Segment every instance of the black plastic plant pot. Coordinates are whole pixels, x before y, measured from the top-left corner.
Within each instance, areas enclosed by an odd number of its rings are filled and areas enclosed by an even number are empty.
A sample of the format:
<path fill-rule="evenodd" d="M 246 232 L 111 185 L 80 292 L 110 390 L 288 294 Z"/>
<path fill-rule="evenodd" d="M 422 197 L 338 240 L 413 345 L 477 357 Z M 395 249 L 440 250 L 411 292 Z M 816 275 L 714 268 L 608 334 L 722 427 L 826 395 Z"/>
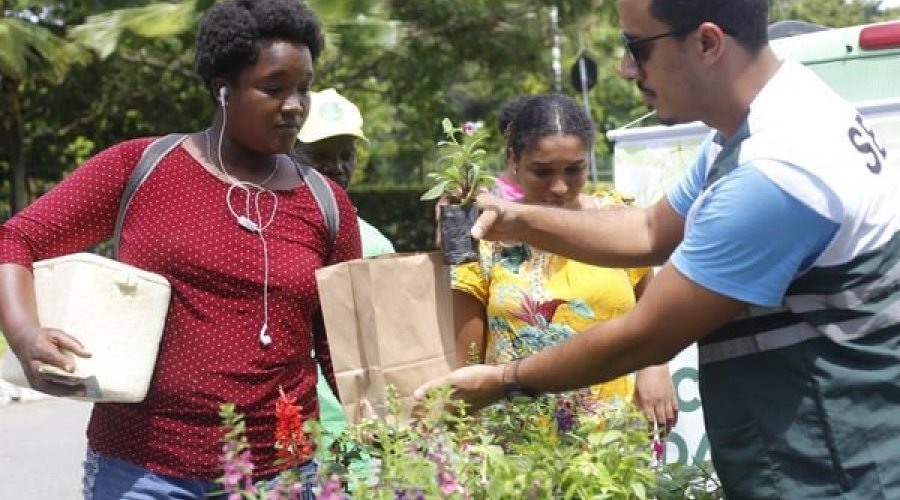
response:
<path fill-rule="evenodd" d="M 477 207 L 473 204 L 464 207 L 459 205 L 444 205 L 440 207 L 441 245 L 445 264 L 452 265 L 478 261 L 478 242 L 472 238 L 470 232 L 477 218 Z"/>

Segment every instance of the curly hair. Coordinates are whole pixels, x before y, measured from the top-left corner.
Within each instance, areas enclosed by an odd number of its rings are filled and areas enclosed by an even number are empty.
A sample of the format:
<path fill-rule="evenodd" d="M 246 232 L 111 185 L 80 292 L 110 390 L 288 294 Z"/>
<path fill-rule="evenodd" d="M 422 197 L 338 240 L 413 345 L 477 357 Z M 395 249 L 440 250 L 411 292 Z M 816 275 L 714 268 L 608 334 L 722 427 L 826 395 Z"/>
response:
<path fill-rule="evenodd" d="M 525 101 L 509 126 L 509 146 L 516 155 L 520 155 L 535 145 L 543 137 L 560 134 L 577 136 L 588 150 L 593 145 L 594 137 L 594 126 L 592 120 L 580 106 L 570 98 L 561 94 L 544 94 L 529 98 Z"/>
<path fill-rule="evenodd" d="M 506 135 L 512 122 L 527 100 L 534 96 L 526 95 L 520 95 L 512 99 L 503 103 L 498 112 L 497 125 L 501 135 Z"/>
<path fill-rule="evenodd" d="M 196 72 L 208 88 L 213 77 L 222 77 L 233 83 L 242 71 L 256 62 L 259 52 L 260 42 L 275 39 L 299 43 L 308 47 L 313 60 L 317 59 L 324 47 L 324 39 L 319 18 L 300 0 L 228 0 L 210 8 L 204 15 L 200 22 L 197 39 L 195 61 Z"/>

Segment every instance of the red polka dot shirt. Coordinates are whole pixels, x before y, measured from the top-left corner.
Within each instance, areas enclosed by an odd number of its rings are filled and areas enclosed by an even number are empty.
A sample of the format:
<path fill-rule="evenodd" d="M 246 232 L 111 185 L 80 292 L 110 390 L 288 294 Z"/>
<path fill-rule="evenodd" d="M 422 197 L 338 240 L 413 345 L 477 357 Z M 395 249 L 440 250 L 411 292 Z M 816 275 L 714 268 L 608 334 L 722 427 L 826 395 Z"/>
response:
<path fill-rule="evenodd" d="M 326 249 L 329 236 L 320 210 L 307 186 L 277 192 L 277 210 L 270 226 L 264 232 L 269 258 L 269 334 L 274 342 L 264 348 L 258 338 L 263 319 L 264 269 L 262 243 L 258 235 L 240 227 L 224 203 L 229 184 L 211 174 L 181 146 L 165 157 L 136 193 L 125 218 L 119 260 L 167 277 L 172 287 L 172 297 L 151 387 L 144 402 L 136 404 L 95 404 L 88 428 L 89 446 L 98 453 L 130 461 L 158 473 L 182 477 L 213 478 L 220 476 L 221 431 L 218 413 L 220 404 L 233 401 L 245 416 L 257 475 L 269 474 L 281 468 L 274 464 L 274 408 L 280 387 L 298 399 L 307 418 L 317 415 L 315 349 L 333 388 L 334 382 L 327 340 L 313 324 L 321 322 L 314 271 L 324 265 L 361 257 L 359 234 L 354 208 L 343 190 L 331 183 L 340 212 L 340 229 L 331 252 Z M 57 186 L 0 227 L 0 261 L 30 267 L 33 261 L 84 250 L 110 237 L 125 182 L 150 138 L 123 142 L 96 155 Z M 260 201 L 264 220 L 273 212 L 274 200 L 264 195 Z M 243 199 L 234 194 L 235 206 L 243 206 Z"/>

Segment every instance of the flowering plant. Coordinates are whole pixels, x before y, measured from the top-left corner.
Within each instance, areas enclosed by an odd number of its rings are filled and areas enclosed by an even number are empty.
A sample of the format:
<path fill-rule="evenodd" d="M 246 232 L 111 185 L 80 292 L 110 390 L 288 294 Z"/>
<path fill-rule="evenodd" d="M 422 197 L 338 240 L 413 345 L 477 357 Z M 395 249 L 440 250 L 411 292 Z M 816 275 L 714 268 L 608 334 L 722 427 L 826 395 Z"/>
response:
<path fill-rule="evenodd" d="M 423 194 L 421 199 L 428 200 L 440 198 L 437 209 L 439 228 L 438 238 L 446 264 L 459 264 L 476 261 L 478 257 L 478 248 L 470 233 L 477 217 L 477 209 L 473 202 L 481 189 L 493 185 L 496 179 L 480 165 L 487 152 L 479 145 L 487 138 L 487 132 L 479 123 L 467 122 L 456 128 L 449 119 L 445 118 L 442 122 L 443 131 L 447 139 L 438 143 L 440 154 L 439 160 L 442 170 L 428 174 L 435 183 L 433 187 Z"/>
<path fill-rule="evenodd" d="M 440 156 L 438 162 L 443 166 L 442 170 L 427 175 L 435 182 L 434 186 L 421 196 L 421 200 L 433 200 L 445 195 L 451 204 L 466 206 L 472 203 L 481 188 L 493 186 L 495 179 L 481 164 L 487 152 L 479 145 L 489 136 L 484 127 L 479 122 L 465 122 L 459 127 L 455 127 L 449 118 L 445 118 L 442 122 L 443 132 L 447 139 L 438 142 Z"/>
<path fill-rule="evenodd" d="M 321 500 L 366 499 L 518 499 L 523 498 L 702 499 L 721 498 L 702 469 L 681 467 L 669 469 L 654 466 L 644 418 L 629 405 L 606 406 L 577 393 L 500 403 L 475 414 L 468 414 L 463 406 L 449 399 L 450 388 L 441 388 L 430 393 L 413 418 L 404 418 L 396 391 L 389 389 L 387 415 L 351 426 L 336 439 L 330 450 L 315 450 L 320 466 L 314 489 Z M 283 479 L 267 490 L 261 485 L 249 485 L 246 453 L 241 450 L 242 424 L 232 416 L 223 420 L 227 428 L 224 461 L 226 490 L 237 499 L 299 499 L 300 485 Z M 296 433 L 298 412 L 282 406 L 278 426 L 280 436 L 295 444 L 322 438 L 322 428 L 313 421 L 304 423 L 305 438 Z M 312 449 L 306 445 L 281 447 L 295 459 L 304 461 Z"/>

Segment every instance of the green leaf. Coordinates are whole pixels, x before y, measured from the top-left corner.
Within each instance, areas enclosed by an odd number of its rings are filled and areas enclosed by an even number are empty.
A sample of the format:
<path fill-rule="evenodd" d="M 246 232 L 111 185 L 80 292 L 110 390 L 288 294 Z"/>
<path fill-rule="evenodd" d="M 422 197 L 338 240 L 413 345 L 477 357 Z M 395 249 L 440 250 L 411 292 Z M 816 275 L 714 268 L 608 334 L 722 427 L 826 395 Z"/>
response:
<path fill-rule="evenodd" d="M 453 126 L 452 121 L 448 118 L 444 118 L 442 121 L 442 126 L 444 134 L 453 139 L 453 134 L 455 130 Z"/>
<path fill-rule="evenodd" d="M 425 193 L 421 196 L 420 200 L 431 200 L 439 198 L 444 192 L 450 181 L 445 180 L 440 182 L 432 187 Z"/>
<path fill-rule="evenodd" d="M 84 23 L 69 30 L 69 38 L 95 51 L 102 60 L 108 57 L 117 49 L 121 35 L 127 31 L 144 38 L 159 38 L 179 35 L 189 31 L 195 26 L 198 15 L 196 9 L 195 0 L 186 0 L 179 3 L 155 3 L 141 7 L 119 9 L 88 17 Z"/>
<path fill-rule="evenodd" d="M 631 490 L 639 500 L 647 500 L 647 490 L 645 485 L 639 482 L 631 482 Z"/>
<path fill-rule="evenodd" d="M 622 431 L 616 430 L 608 430 L 602 437 L 600 441 L 600 446 L 607 446 L 613 443 L 622 439 L 623 435 Z"/>
<path fill-rule="evenodd" d="M 0 73 L 21 81 L 28 77 L 41 77 L 56 85 L 62 82 L 72 65 L 88 63 L 91 55 L 81 48 L 54 34 L 44 27 L 16 18 L 0 18 Z"/>

